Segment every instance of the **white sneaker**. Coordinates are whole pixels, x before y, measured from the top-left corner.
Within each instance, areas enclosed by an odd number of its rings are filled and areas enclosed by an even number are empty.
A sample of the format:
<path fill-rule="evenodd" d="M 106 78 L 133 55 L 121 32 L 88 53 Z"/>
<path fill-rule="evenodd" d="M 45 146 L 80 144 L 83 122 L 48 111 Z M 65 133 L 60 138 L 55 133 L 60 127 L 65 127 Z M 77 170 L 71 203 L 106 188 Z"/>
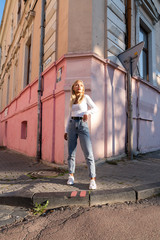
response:
<path fill-rule="evenodd" d="M 74 176 L 69 175 L 67 183 L 67 185 L 73 185 L 74 183 Z"/>
<path fill-rule="evenodd" d="M 94 179 L 92 179 L 90 180 L 89 189 L 91 190 L 95 190 L 97 188 L 96 183 Z"/>

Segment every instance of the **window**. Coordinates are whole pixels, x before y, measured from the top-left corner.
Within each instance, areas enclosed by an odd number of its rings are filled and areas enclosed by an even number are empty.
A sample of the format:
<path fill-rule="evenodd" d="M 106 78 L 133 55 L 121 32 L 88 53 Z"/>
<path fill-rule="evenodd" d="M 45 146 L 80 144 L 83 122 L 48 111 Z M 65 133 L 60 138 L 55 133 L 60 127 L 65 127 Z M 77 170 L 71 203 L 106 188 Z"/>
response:
<path fill-rule="evenodd" d="M 144 41 L 144 47 L 141 53 L 140 58 L 140 74 L 141 78 L 143 78 L 145 80 L 149 81 L 149 72 L 148 68 L 149 70 L 148 61 L 148 33 L 141 27 L 140 26 L 140 31 L 139 38 L 140 42 L 143 41 Z"/>
<path fill-rule="evenodd" d="M 31 42 L 30 40 L 27 46 L 28 50 L 28 57 L 27 61 L 28 59 L 27 64 L 27 86 L 29 84 L 30 80 L 30 72 L 31 58 Z"/>
<path fill-rule="evenodd" d="M 23 121 L 21 124 L 21 139 L 26 139 L 27 137 L 27 121 Z"/>
<path fill-rule="evenodd" d="M 8 77 L 7 90 L 6 103 L 7 106 L 9 103 L 9 99 L 10 85 L 10 76 Z"/>
<path fill-rule="evenodd" d="M 17 94 L 17 86 L 18 80 L 17 78 L 18 74 L 17 76 L 18 70 L 18 60 L 16 60 L 14 64 L 13 80 L 12 91 L 12 100 Z"/>
<path fill-rule="evenodd" d="M 17 24 L 20 20 L 21 16 L 21 0 L 18 0 L 18 5 L 17 18 Z"/>
<path fill-rule="evenodd" d="M 30 36 L 25 46 L 25 57 L 24 72 L 24 87 L 25 87 L 30 83 L 31 71 L 31 36 Z"/>

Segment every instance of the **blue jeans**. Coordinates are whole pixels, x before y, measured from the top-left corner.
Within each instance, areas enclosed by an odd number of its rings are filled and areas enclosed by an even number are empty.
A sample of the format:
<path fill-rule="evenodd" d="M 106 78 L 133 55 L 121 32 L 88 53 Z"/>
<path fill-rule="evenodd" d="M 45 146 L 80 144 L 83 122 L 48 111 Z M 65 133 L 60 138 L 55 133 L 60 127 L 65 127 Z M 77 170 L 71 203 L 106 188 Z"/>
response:
<path fill-rule="evenodd" d="M 89 173 L 89 177 L 92 178 L 96 177 L 95 166 L 95 164 L 90 136 L 87 122 L 85 122 L 82 120 L 77 120 L 71 119 L 69 123 L 68 130 L 68 161 L 69 173 L 75 173 L 75 160 L 76 154 L 77 142 L 78 136 L 79 138 L 81 147 L 85 157 L 88 167 Z"/>

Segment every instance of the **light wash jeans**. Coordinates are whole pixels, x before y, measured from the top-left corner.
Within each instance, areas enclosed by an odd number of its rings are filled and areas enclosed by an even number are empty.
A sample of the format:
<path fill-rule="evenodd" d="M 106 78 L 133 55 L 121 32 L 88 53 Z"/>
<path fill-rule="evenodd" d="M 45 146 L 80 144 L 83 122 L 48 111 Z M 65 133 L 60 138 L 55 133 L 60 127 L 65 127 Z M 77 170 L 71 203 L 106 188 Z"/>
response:
<path fill-rule="evenodd" d="M 76 154 L 77 142 L 78 136 L 79 138 L 81 147 L 83 151 L 88 167 L 89 173 L 89 177 L 92 178 L 96 177 L 95 167 L 95 163 L 93 154 L 89 131 L 87 122 L 82 121 L 84 120 L 79 120 L 71 119 L 69 123 L 68 130 L 68 161 L 69 173 L 75 173 L 75 160 Z"/>

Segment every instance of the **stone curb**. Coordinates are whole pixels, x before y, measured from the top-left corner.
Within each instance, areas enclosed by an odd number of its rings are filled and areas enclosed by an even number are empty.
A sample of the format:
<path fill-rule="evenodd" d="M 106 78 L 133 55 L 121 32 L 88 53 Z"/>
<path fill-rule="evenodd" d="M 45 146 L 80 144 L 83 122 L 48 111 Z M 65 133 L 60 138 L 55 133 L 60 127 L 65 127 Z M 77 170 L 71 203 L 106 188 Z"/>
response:
<path fill-rule="evenodd" d="M 0 197 L 0 204 L 2 205 L 19 206 L 30 208 L 34 207 L 33 206 L 33 202 L 32 200 L 33 196 L 33 193 L 25 191 L 21 192 L 23 191 L 14 191 L 16 192 L 12 192 L 1 194 Z"/>
<path fill-rule="evenodd" d="M 118 203 L 129 202 L 135 202 L 139 200 L 155 196 L 160 194 L 160 182 L 156 182 L 158 183 L 154 183 L 143 185 L 138 186 L 131 188 L 127 188 L 107 190 L 96 190 L 92 191 L 86 190 L 82 191 L 60 192 L 49 192 L 33 193 L 26 191 L 19 191 L 2 194 L 0 196 L 0 204 L 5 205 L 16 206 L 20 206 L 28 208 L 33 208 L 36 203 L 43 205 L 48 199 L 49 203 L 46 209 L 51 209 L 60 207 L 65 206 L 76 206 L 74 205 L 83 206 L 93 206 L 98 205 Z"/>
<path fill-rule="evenodd" d="M 155 196 L 160 194 L 160 182 L 156 182 L 158 183 L 154 183 L 143 185 L 138 186 L 133 188 L 136 193 L 136 199 L 139 200 Z"/>
<path fill-rule="evenodd" d="M 33 204 L 35 205 L 35 203 L 42 204 L 46 202 L 48 199 L 49 203 L 47 209 L 56 208 L 64 206 L 69 206 L 78 205 L 85 206 L 89 206 L 89 191 L 73 191 L 71 192 L 57 192 L 39 193 L 35 193 L 32 200 L 33 200 Z"/>
<path fill-rule="evenodd" d="M 90 195 L 90 206 L 112 203 L 119 203 L 133 201 L 135 202 L 136 200 L 136 195 L 135 191 L 131 188 L 125 188 L 123 189 L 118 189 L 108 190 L 102 191 L 104 190 L 98 191 L 92 191 Z"/>

